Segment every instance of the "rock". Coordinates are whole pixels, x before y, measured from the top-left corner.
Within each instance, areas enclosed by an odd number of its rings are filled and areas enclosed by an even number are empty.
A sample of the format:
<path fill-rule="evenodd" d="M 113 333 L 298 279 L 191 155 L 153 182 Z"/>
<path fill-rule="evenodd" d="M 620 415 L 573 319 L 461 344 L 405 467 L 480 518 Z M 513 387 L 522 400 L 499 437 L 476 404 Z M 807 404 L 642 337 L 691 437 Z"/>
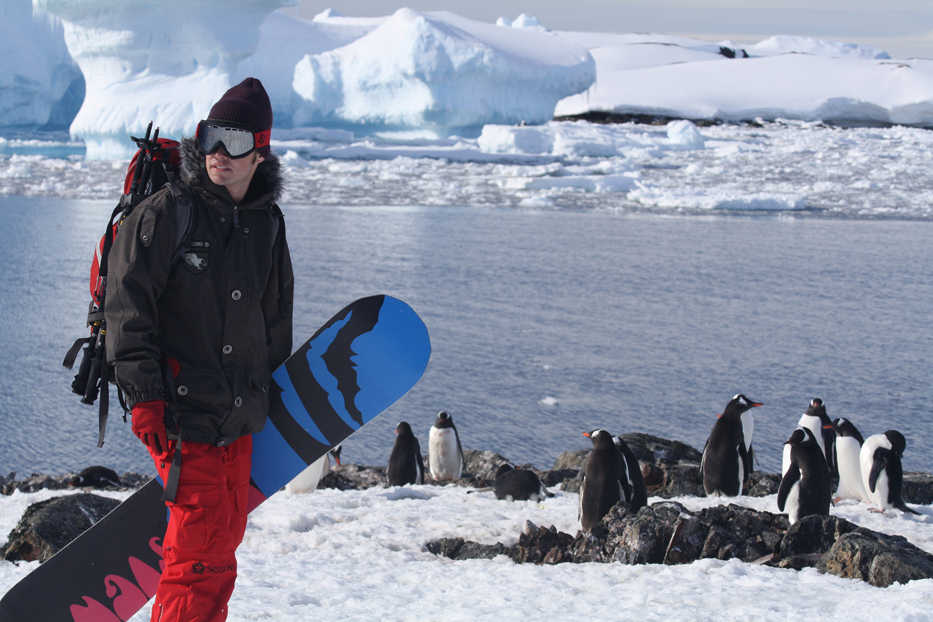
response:
<path fill-rule="evenodd" d="M 510 463 L 510 461 L 504 457 L 491 451 L 468 450 L 464 450 L 464 470 L 466 473 L 465 478 L 475 480 L 478 487 L 488 486 L 495 478 L 497 470 L 501 465 Z"/>
<path fill-rule="evenodd" d="M 580 488 L 582 483 L 583 473 L 582 469 L 577 471 L 575 475 L 571 478 L 565 479 L 560 485 L 560 489 L 566 492 L 573 493 L 579 493 Z"/>
<path fill-rule="evenodd" d="M 2 491 L 6 495 L 11 495 L 14 491 L 25 492 L 35 492 L 42 489 L 57 490 L 65 489 L 69 487 L 68 480 L 75 476 L 71 475 L 63 477 L 56 477 L 40 474 L 33 474 L 29 477 L 19 481 L 12 479 L 5 484 Z"/>
<path fill-rule="evenodd" d="M 933 475 L 926 473 L 908 472 L 903 474 L 902 487 L 902 496 L 906 503 L 926 505 L 933 504 Z"/>
<path fill-rule="evenodd" d="M 71 473 L 59 476 L 53 476 L 41 474 L 33 474 L 24 480 L 17 480 L 15 472 L 0 478 L 0 494 L 9 495 L 15 491 L 24 492 L 35 492 L 42 489 L 59 490 L 78 488 L 92 488 L 114 490 L 133 490 L 137 489 L 149 481 L 153 477 L 132 473 L 125 473 L 119 476 L 113 470 L 103 466 L 90 466 L 78 473 Z"/>
<path fill-rule="evenodd" d="M 584 461 L 590 450 L 563 451 L 558 457 L 553 466 L 552 470 L 558 471 L 567 469 L 572 470 L 582 470 Z"/>
<path fill-rule="evenodd" d="M 623 503 L 616 504 L 590 533 L 579 532 L 576 536 L 527 523 L 516 545 L 506 548 L 500 543 L 484 545 L 467 541 L 429 543 L 428 550 L 457 559 L 467 559 L 471 555 L 487 556 L 503 553 L 518 563 L 604 562 L 672 564 L 690 563 L 702 558 L 734 559 L 792 569 L 812 567 L 843 577 L 858 578 L 878 586 L 933 577 L 933 556 L 912 545 L 904 537 L 881 535 L 834 516 L 806 516 L 790 527 L 785 515 L 759 511 L 736 505 L 720 505 L 693 512 L 675 501 L 653 503 L 632 514 Z"/>
<path fill-rule="evenodd" d="M 911 580 L 933 578 L 933 556 L 911 544 L 904 537 L 881 534 L 863 528 L 859 528 L 842 535 L 835 541 L 827 553 L 822 557 L 817 566 L 821 571 L 847 578 L 857 578 L 879 587 L 886 587 L 896 583 L 906 583 Z"/>
<path fill-rule="evenodd" d="M 46 560 L 117 506 L 120 502 L 114 499 L 86 493 L 51 498 L 29 506 L 18 524 L 10 533 L 7 543 L 2 549 L 2 558 L 10 561 L 42 561 Z"/>
<path fill-rule="evenodd" d="M 426 543 L 424 549 L 436 555 L 442 555 L 451 559 L 490 559 L 502 554 L 506 554 L 507 550 L 505 546 L 499 543 L 492 545 L 484 545 L 473 542 L 466 541 L 462 538 L 443 538 Z"/>
<path fill-rule="evenodd" d="M 547 528 L 539 527 L 527 522 L 525 529 L 519 538 L 519 542 L 506 553 L 517 563 L 523 563 L 528 562 L 542 564 L 553 564 L 572 561 L 573 557 L 569 551 L 570 546 L 573 542 L 573 537 L 568 534 L 558 531 L 553 525 Z"/>
<path fill-rule="evenodd" d="M 678 463 L 683 462 L 699 464 L 702 458 L 702 452 L 679 441 L 665 439 L 647 434 L 639 433 L 621 434 L 622 438 L 636 456 L 640 462 L 657 463 Z"/>
<path fill-rule="evenodd" d="M 787 568 L 799 569 L 816 565 L 825 553 L 841 535 L 857 529 L 857 526 L 843 519 L 832 516 L 811 515 L 804 517 L 789 528 L 781 541 L 777 551 L 769 565 Z"/>
<path fill-rule="evenodd" d="M 568 468 L 564 469 L 557 469 L 543 472 L 538 474 L 540 479 L 545 486 L 549 488 L 556 485 L 561 484 L 567 481 L 576 479 L 580 472 L 578 469 L 573 469 Z"/>
<path fill-rule="evenodd" d="M 329 472 L 320 479 L 317 488 L 332 488 L 340 490 L 359 490 L 377 486 L 384 486 L 386 482 L 385 469 L 381 467 L 365 466 L 345 463 L 338 466 L 333 466 Z"/>
<path fill-rule="evenodd" d="M 779 475 L 753 471 L 749 476 L 749 480 L 747 484 L 747 489 L 743 491 L 743 495 L 757 497 L 761 497 L 777 493 L 780 485 L 781 478 Z"/>
<path fill-rule="evenodd" d="M 679 515 L 687 511 L 679 503 L 663 502 L 644 507 L 632 516 L 624 504 L 616 504 L 601 522 L 608 532 L 603 549 L 608 561 L 617 561 L 628 564 L 662 563 L 669 543 L 674 532 L 674 525 Z"/>
<path fill-rule="evenodd" d="M 703 495 L 699 468 L 702 453 L 680 441 L 669 440 L 643 433 L 633 433 L 620 435 L 639 461 L 649 496 L 659 496 L 667 498 L 686 495 L 697 496 Z"/>
<path fill-rule="evenodd" d="M 662 463 L 661 467 L 664 477 L 661 485 L 653 491 L 649 489 L 648 494 L 667 498 L 681 496 L 704 496 L 699 464 L 685 463 Z"/>

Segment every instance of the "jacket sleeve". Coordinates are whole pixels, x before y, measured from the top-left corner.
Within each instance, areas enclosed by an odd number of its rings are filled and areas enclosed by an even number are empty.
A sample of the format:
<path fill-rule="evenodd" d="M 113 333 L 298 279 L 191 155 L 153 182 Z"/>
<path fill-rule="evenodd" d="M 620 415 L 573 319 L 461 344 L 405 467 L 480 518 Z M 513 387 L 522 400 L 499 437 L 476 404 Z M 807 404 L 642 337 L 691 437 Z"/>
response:
<path fill-rule="evenodd" d="M 107 328 L 106 345 L 107 362 L 114 367 L 116 381 L 124 393 L 130 408 L 138 402 L 166 399 L 162 374 L 162 354 L 158 341 L 158 301 L 165 288 L 170 272 L 176 226 L 173 219 L 164 217 L 166 204 L 170 199 L 165 190 L 140 203 L 119 227 L 108 257 L 108 276 L 105 304 L 105 319 Z"/>
<path fill-rule="evenodd" d="M 263 310 L 265 318 L 271 370 L 273 371 L 288 358 L 292 351 L 293 309 L 294 279 L 289 249 L 286 238 L 284 218 L 278 209 L 275 216 L 279 218 L 278 234 L 273 247 L 273 265 L 263 298 Z"/>

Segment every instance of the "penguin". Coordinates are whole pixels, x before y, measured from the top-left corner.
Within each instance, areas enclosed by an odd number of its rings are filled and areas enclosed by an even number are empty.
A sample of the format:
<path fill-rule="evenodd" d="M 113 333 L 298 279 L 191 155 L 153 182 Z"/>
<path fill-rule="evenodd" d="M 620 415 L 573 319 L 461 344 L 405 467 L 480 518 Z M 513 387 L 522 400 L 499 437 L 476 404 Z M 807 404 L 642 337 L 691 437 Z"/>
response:
<path fill-rule="evenodd" d="M 782 481 L 792 466 L 791 452 L 795 443 L 803 442 L 807 437 L 805 432 L 806 428 L 797 427 L 792 434 L 784 444 L 782 452 L 782 462 L 781 475 Z M 799 482 L 795 482 L 787 492 L 785 500 L 785 505 L 796 508 L 799 506 Z"/>
<path fill-rule="evenodd" d="M 532 500 L 539 501 L 549 496 L 545 487 L 535 472 L 528 469 L 515 468 L 508 464 L 502 464 L 496 471 L 493 488 L 497 499 L 517 501 L 522 500 Z"/>
<path fill-rule="evenodd" d="M 460 478 L 465 460 L 458 432 L 449 414 L 442 410 L 438 414 L 436 419 L 429 432 L 429 469 L 431 477 L 436 481 L 446 481 L 455 480 Z"/>
<path fill-rule="evenodd" d="M 647 504 L 647 492 L 639 463 L 633 452 L 624 441 L 621 435 L 613 437 L 613 442 L 622 457 L 622 476 L 620 480 L 622 487 L 625 501 L 631 511 L 636 512 Z"/>
<path fill-rule="evenodd" d="M 807 409 L 801 416 L 798 422 L 798 426 L 810 429 L 813 433 L 816 440 L 824 456 L 825 461 L 834 476 L 836 475 L 834 450 L 835 432 L 832 422 L 828 416 L 823 401 L 819 398 L 812 398 Z"/>
<path fill-rule="evenodd" d="M 907 443 L 904 437 L 898 430 L 889 430 L 882 434 L 876 434 L 868 437 L 863 444 L 860 453 L 860 462 L 863 484 L 871 502 L 877 507 L 871 510 L 882 513 L 889 507 L 895 507 L 903 511 L 915 514 L 920 514 L 907 506 L 902 497 L 902 483 L 903 475 L 901 459 Z"/>
<path fill-rule="evenodd" d="M 835 467 L 839 478 L 837 489 L 833 499 L 834 503 L 846 499 L 853 499 L 870 503 L 869 497 L 862 482 L 860 459 L 860 452 L 864 439 L 853 423 L 845 418 L 836 418 L 833 423 L 835 435 L 834 446 Z"/>
<path fill-rule="evenodd" d="M 752 447 L 753 420 L 751 416 L 742 416 L 752 408 L 763 406 L 761 402 L 756 402 L 741 394 L 737 394 L 730 400 L 722 414 L 719 415 L 705 444 L 701 461 L 701 469 L 704 489 L 707 495 L 741 496 L 747 478 L 751 471 L 753 454 Z"/>
<path fill-rule="evenodd" d="M 589 531 L 599 523 L 601 519 L 624 495 L 621 481 L 623 477 L 623 461 L 621 453 L 616 447 L 609 432 L 600 429 L 583 435 L 590 438 L 593 444 L 593 448 L 586 457 L 583 469 L 583 478 L 580 486 L 578 518 L 584 531 Z"/>
<path fill-rule="evenodd" d="M 779 511 L 787 513 L 791 526 L 804 516 L 813 515 L 829 515 L 831 496 L 831 479 L 824 455 L 812 431 L 808 428 L 798 427 L 785 444 L 790 447 L 790 463 L 779 485 L 777 501 Z"/>
<path fill-rule="evenodd" d="M 313 462 L 286 484 L 285 489 L 294 494 L 299 494 L 315 491 L 321 479 L 331 471 L 330 459 L 333 455 L 336 467 L 340 465 L 340 458 L 341 446 L 339 445 Z"/>
<path fill-rule="evenodd" d="M 424 484 L 424 464 L 419 442 L 413 433 L 410 424 L 402 420 L 396 427 L 395 431 L 396 437 L 389 459 L 387 467 L 387 483 L 391 486 L 399 486 L 407 484 Z"/>

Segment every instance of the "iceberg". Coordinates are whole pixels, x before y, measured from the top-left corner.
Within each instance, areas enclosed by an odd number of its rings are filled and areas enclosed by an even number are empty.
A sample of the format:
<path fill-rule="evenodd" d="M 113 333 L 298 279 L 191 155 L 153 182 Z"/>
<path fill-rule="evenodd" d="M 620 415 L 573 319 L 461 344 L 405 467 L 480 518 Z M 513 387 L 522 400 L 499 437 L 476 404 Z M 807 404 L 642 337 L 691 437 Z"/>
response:
<path fill-rule="evenodd" d="M 151 119 L 160 127 L 163 135 L 192 135 L 197 122 L 223 92 L 241 79 L 238 64 L 255 53 L 260 37 L 260 24 L 276 9 L 294 4 L 296 0 L 239 0 L 220 3 L 215 0 L 187 0 L 184 4 L 184 19 L 179 19 L 177 3 L 140 0 L 33 0 L 35 7 L 61 19 L 64 25 L 64 40 L 86 81 L 86 96 L 70 127 L 71 135 L 85 142 L 89 158 L 125 153 L 131 145 L 127 139 L 129 134 L 142 132 Z"/>
<path fill-rule="evenodd" d="M 596 66 L 587 49 L 542 29 L 503 27 L 471 20 L 446 12 L 421 13 L 403 8 L 384 20 L 378 27 L 344 47 L 318 54 L 306 54 L 295 66 L 293 87 L 304 103 L 295 112 L 295 125 L 355 126 L 377 130 L 430 130 L 440 135 L 472 129 L 476 135 L 484 124 L 540 124 L 551 120 L 558 100 L 585 90 L 595 82 Z"/>
<path fill-rule="evenodd" d="M 51 16 L 41 13 L 34 13 L 31 0 L 4 0 L 0 10 L 0 129 L 21 131 L 66 130 L 85 97 L 85 84 L 83 76 L 65 44 L 62 23 Z"/>
<path fill-rule="evenodd" d="M 933 59 L 896 60 L 872 46 L 777 34 L 745 47 L 662 33 L 614 33 L 553 31 L 528 14 L 487 24 L 447 12 L 400 9 L 384 17 L 346 17 L 329 8 L 306 20 L 282 11 L 299 0 L 173 0 L 155 3 L 144 0 L 6 0 L 0 10 L 5 37 L 0 38 L 1 131 L 68 128 L 73 138 L 83 142 L 89 159 L 123 157 L 134 148 L 128 138 L 153 121 L 163 136 L 188 136 L 222 92 L 248 75 L 262 79 L 272 101 L 276 132 L 272 141 L 315 141 L 326 135 L 394 144 L 407 141 L 477 139 L 490 154 L 504 149 L 562 151 L 562 144 L 531 130 L 555 119 L 623 120 L 642 117 L 734 122 L 784 119 L 870 125 L 903 124 L 933 128 Z M 671 136 L 672 143 L 691 149 L 698 139 L 688 133 Z"/>

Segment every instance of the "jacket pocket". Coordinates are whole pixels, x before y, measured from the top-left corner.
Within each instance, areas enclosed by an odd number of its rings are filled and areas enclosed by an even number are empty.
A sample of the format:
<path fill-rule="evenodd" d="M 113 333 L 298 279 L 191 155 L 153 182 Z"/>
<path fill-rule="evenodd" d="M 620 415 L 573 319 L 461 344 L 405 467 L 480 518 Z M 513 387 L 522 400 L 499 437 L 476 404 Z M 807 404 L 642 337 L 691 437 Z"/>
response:
<path fill-rule="evenodd" d="M 225 377 L 214 373 L 201 372 L 182 369 L 175 379 L 175 398 L 181 410 L 194 410 L 212 414 L 221 418 L 229 409 L 232 402 L 232 395 Z"/>

